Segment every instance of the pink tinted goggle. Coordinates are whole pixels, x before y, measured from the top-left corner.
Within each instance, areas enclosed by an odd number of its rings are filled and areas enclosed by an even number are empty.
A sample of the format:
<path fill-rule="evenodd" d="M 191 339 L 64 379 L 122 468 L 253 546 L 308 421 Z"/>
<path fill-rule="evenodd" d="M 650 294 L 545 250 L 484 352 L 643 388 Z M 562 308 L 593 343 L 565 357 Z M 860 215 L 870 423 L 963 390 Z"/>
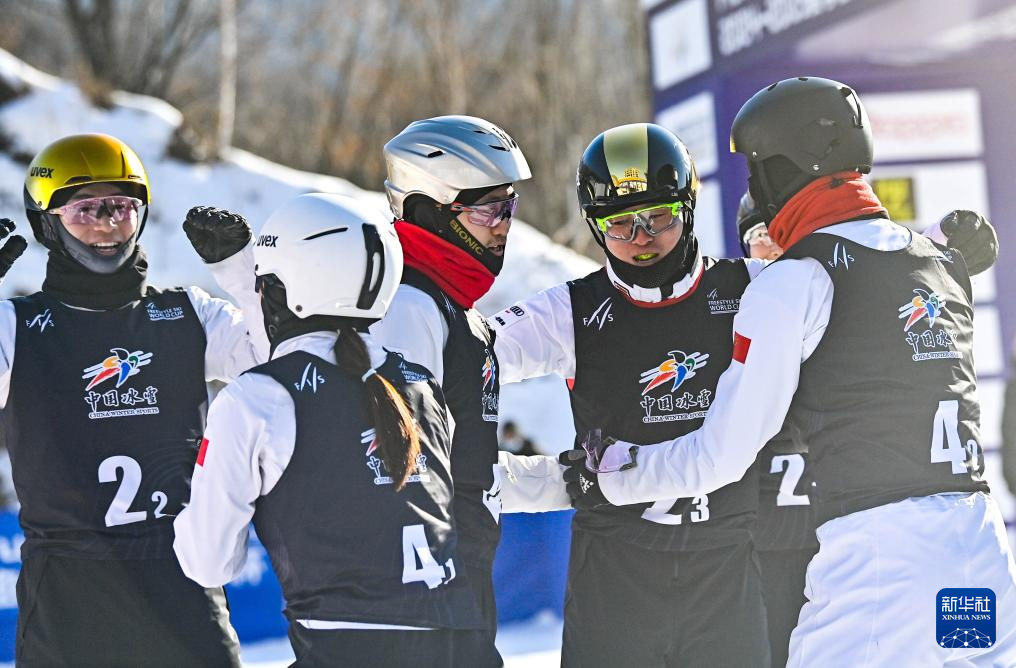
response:
<path fill-rule="evenodd" d="M 516 211 L 518 203 L 518 194 L 507 199 L 471 205 L 465 205 L 458 203 L 451 204 L 450 209 L 454 212 L 466 212 L 469 223 L 485 227 L 496 227 L 503 219 L 510 219 Z"/>
<path fill-rule="evenodd" d="M 58 208 L 50 210 L 49 213 L 60 215 L 64 223 L 75 225 L 92 225 L 100 223 L 103 216 L 107 217 L 111 223 L 117 224 L 131 221 L 135 218 L 143 202 L 139 199 L 133 197 L 117 195 L 76 200 Z"/>

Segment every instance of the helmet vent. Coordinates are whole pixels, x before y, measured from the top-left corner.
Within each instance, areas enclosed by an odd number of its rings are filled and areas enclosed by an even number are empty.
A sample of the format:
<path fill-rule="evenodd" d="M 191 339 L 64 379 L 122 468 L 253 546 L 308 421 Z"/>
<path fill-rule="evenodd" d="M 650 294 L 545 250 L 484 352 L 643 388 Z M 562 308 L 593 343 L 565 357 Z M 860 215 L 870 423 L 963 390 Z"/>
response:
<path fill-rule="evenodd" d="M 506 148 L 502 146 L 492 145 L 487 145 L 491 148 L 497 150 L 508 152 L 509 149 Z"/>
<path fill-rule="evenodd" d="M 347 231 L 348 227 L 345 226 L 341 227 L 323 231 L 309 236 L 304 238 L 303 241 L 308 241 L 320 238 L 326 236 Z"/>
<path fill-rule="evenodd" d="M 430 158 L 438 157 L 439 156 L 444 154 L 444 151 L 440 150 L 436 150 L 427 154 L 425 157 Z"/>

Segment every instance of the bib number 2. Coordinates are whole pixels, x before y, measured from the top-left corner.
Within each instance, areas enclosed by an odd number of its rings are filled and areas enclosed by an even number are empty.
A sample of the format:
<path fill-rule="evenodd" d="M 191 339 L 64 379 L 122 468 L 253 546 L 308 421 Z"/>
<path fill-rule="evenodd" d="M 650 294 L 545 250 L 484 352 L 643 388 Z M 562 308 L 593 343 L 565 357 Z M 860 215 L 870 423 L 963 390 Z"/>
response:
<path fill-rule="evenodd" d="M 98 481 L 103 484 L 120 481 L 120 485 L 104 517 L 106 528 L 145 521 L 148 517 L 147 510 L 129 511 L 134 502 L 142 481 L 142 473 L 140 465 L 135 459 L 124 455 L 115 455 L 107 458 L 101 462 L 98 468 Z M 153 514 L 156 519 L 170 515 L 162 512 L 169 500 L 163 491 L 157 491 L 152 494 L 151 501 L 157 504 Z M 122 471 L 122 480 L 119 476 Z"/>
<path fill-rule="evenodd" d="M 777 506 L 810 505 L 810 500 L 807 494 L 796 494 L 795 490 L 804 472 L 805 464 L 803 456 L 799 453 L 789 455 L 777 455 L 771 460 L 770 473 L 775 474 L 780 473 L 785 467 L 786 471 L 782 477 L 777 498 Z"/>

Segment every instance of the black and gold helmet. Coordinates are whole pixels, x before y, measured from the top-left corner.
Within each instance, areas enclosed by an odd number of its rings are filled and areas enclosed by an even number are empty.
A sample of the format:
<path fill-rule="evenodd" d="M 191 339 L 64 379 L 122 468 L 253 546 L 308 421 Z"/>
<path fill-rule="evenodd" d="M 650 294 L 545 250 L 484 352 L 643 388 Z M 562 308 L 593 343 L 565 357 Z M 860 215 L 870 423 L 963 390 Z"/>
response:
<path fill-rule="evenodd" d="M 37 154 L 29 166 L 24 185 L 24 200 L 26 213 L 36 239 L 50 250 L 66 254 L 90 270 L 100 273 L 115 272 L 131 254 L 143 229 L 151 199 L 148 177 L 140 158 L 127 144 L 109 135 L 94 133 L 67 136 L 48 145 Z M 140 218 L 137 230 L 132 239 L 115 257 L 98 257 L 67 232 L 57 215 L 47 212 L 66 203 L 73 193 L 83 187 L 98 183 L 111 183 L 120 185 L 126 192 L 142 201 L 144 213 Z"/>
<path fill-rule="evenodd" d="M 686 232 L 691 230 L 699 183 L 693 161 L 685 144 L 672 132 L 658 125 L 647 123 L 639 123 L 615 127 L 598 135 L 585 150 L 577 171 L 577 193 L 582 214 L 598 242 L 603 245 L 603 233 L 592 219 L 643 204 L 682 202 Z"/>

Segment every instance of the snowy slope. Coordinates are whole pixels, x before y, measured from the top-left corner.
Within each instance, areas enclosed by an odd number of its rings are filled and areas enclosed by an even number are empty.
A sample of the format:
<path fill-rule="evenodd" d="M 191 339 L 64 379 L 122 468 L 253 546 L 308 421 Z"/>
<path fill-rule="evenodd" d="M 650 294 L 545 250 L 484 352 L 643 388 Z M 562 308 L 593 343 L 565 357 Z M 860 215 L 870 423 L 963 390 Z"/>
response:
<path fill-rule="evenodd" d="M 220 163 L 190 164 L 166 157 L 166 146 L 182 119 L 180 112 L 159 99 L 116 92 L 113 107 L 107 110 L 93 107 L 75 85 L 35 70 L 5 51 L 0 50 L 0 78 L 10 87 L 28 92 L 0 108 L 0 132 L 12 140 L 12 152 L 31 155 L 63 135 L 85 132 L 107 132 L 125 141 L 141 155 L 152 185 L 152 209 L 141 243 L 149 254 L 150 281 L 158 286 L 199 285 L 214 293 L 218 290 L 180 228 L 187 210 L 194 205 L 213 205 L 243 213 L 256 229 L 279 204 L 302 192 L 321 191 L 356 196 L 388 212 L 384 193 L 363 190 L 342 179 L 295 170 L 234 149 Z M 504 270 L 492 290 L 479 305 L 482 311 L 489 314 L 544 288 L 595 270 L 595 263 L 556 244 L 526 224 L 517 221 L 511 232 Z M 570 446 L 573 432 L 562 381 L 550 378 L 505 388 L 501 404 L 503 418 L 512 420 L 544 450 L 555 452 Z M 31 241 L 29 251 L 17 263 L 4 282 L 1 297 L 38 290 L 45 271 L 45 250 L 32 239 L 21 201 L 26 164 L 15 162 L 9 153 L 0 153 L 0 215 L 15 220 L 22 234 Z"/>

